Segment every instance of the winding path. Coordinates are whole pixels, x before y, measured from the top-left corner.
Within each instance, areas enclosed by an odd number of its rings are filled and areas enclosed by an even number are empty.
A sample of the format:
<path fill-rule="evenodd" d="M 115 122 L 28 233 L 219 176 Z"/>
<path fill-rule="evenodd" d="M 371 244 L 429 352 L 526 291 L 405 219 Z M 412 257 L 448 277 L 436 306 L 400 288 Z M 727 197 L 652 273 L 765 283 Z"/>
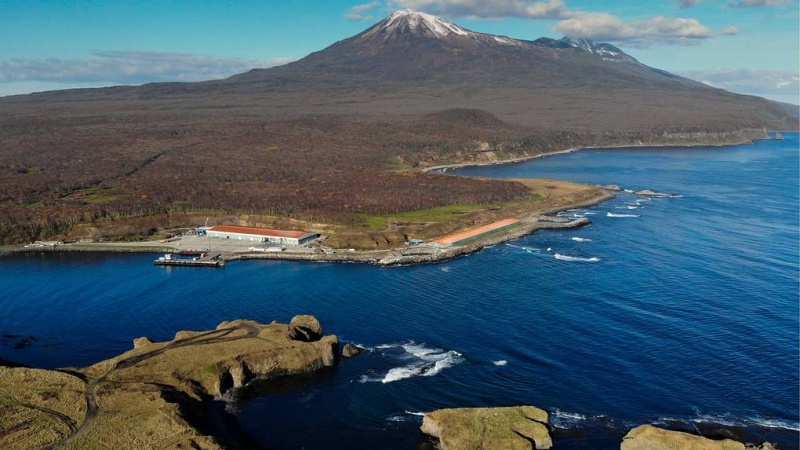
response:
<path fill-rule="evenodd" d="M 69 417 L 64 416 L 71 424 L 70 428 L 71 434 L 63 439 L 44 447 L 43 450 L 48 450 L 61 448 L 73 442 L 87 432 L 93 423 L 100 409 L 97 400 L 97 390 L 100 384 L 106 381 L 117 372 L 136 365 L 141 362 L 163 354 L 168 351 L 176 348 L 225 342 L 229 342 L 249 338 L 256 338 L 260 333 L 260 328 L 252 324 L 243 323 L 232 327 L 223 329 L 206 332 L 187 338 L 175 341 L 161 348 L 124 359 L 117 362 L 114 367 L 101 376 L 89 382 L 85 391 L 85 399 L 87 406 L 87 411 L 83 422 L 78 428 Z M 63 421 L 62 414 L 50 410 L 34 407 L 57 416 Z M 237 331 L 245 331 L 245 334 L 229 337 L 227 336 Z"/>

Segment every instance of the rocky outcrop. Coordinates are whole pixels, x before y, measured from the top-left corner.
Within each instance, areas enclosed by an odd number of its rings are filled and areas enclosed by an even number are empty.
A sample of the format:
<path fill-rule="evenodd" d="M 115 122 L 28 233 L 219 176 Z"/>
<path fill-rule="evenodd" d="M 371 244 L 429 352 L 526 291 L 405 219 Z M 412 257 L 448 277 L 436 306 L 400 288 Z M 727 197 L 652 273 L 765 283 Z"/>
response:
<path fill-rule="evenodd" d="M 308 315 L 297 315 L 291 320 L 287 337 L 292 340 L 296 340 L 304 342 L 313 342 L 319 340 L 322 336 L 322 329 L 320 324 L 315 317 Z"/>
<path fill-rule="evenodd" d="M 358 346 L 354 345 L 348 342 L 343 348 L 342 353 L 342 357 L 349 358 L 357 356 L 362 352 L 362 348 Z"/>
<path fill-rule="evenodd" d="M 642 425 L 632 430 L 625 436 L 621 445 L 621 450 L 744 450 L 748 449 L 757 450 L 771 450 L 775 447 L 768 443 L 757 446 L 746 445 L 740 442 L 729 439 L 719 440 L 714 440 L 699 436 L 677 431 L 667 430 L 650 425 Z"/>
<path fill-rule="evenodd" d="M 207 417 L 206 402 L 256 381 L 267 381 L 279 377 L 313 372 L 336 364 L 339 351 L 338 337 L 324 336 L 319 322 L 312 316 L 296 316 L 289 324 L 273 323 L 266 325 L 244 320 L 221 323 L 215 330 L 178 332 L 174 340 L 158 343 L 145 338 L 134 339 L 134 350 L 84 369 L 72 369 L 68 372 L 22 368 L 0 367 L 0 448 L 6 449 L 55 448 L 183 448 L 213 449 L 242 447 L 236 442 L 219 442 L 213 435 L 214 423 Z"/>
<path fill-rule="evenodd" d="M 544 410 L 531 406 L 519 406 L 517 407 L 491 408 L 460 408 L 437 410 L 424 415 L 422 429 L 423 433 L 438 438 L 442 450 L 492 450 L 496 449 L 515 450 L 548 449 L 552 447 L 552 441 L 548 429 L 548 414 Z"/>

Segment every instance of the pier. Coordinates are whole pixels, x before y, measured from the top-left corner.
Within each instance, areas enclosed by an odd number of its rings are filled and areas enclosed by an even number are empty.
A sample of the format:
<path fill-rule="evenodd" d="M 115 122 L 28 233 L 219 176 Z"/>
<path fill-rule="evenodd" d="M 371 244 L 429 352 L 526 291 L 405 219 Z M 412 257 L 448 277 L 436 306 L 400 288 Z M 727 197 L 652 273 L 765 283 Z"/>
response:
<path fill-rule="evenodd" d="M 219 258 L 221 257 L 221 251 L 215 251 L 209 253 L 203 254 L 198 258 L 193 258 L 189 259 L 185 258 L 174 258 L 172 254 L 166 254 L 154 261 L 154 265 L 167 266 L 202 267 L 225 267 L 225 261 Z"/>

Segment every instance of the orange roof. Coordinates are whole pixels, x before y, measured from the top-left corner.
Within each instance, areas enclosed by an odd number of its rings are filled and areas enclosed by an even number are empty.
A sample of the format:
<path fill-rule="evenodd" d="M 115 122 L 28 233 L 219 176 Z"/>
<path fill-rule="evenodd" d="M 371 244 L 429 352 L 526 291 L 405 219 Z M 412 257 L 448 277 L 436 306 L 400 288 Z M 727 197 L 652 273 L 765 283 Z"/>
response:
<path fill-rule="evenodd" d="M 477 236 L 481 234 L 497 230 L 520 222 L 518 219 L 510 218 L 467 230 L 446 236 L 432 242 L 444 245 L 451 245 L 457 242 Z"/>
<path fill-rule="evenodd" d="M 236 226 L 221 225 L 209 228 L 208 231 L 227 233 L 233 233 L 255 235 L 269 237 L 298 238 L 311 234 L 307 232 L 301 231 L 294 231 L 276 230 L 258 227 Z"/>

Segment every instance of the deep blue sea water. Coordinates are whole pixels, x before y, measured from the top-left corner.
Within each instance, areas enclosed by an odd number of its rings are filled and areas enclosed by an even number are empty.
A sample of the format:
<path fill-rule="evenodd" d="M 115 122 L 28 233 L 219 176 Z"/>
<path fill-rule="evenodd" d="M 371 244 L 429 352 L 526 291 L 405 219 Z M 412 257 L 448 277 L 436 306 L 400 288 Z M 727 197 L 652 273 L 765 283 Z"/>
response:
<path fill-rule="evenodd" d="M 747 437 L 776 439 L 786 448 L 798 448 L 799 323 L 798 260 L 798 134 L 786 132 L 784 141 L 762 141 L 737 147 L 588 150 L 515 164 L 461 169 L 458 175 L 553 178 L 675 193 L 683 197 L 650 199 L 623 192 L 615 199 L 595 207 L 562 213 L 588 216 L 594 224 L 579 230 L 542 232 L 437 265 L 383 268 L 364 265 L 252 261 L 231 262 L 225 269 L 161 268 L 152 265 L 153 255 L 103 255 L 31 254 L 0 258 L 0 358 L 42 367 L 84 366 L 130 349 L 133 338 L 171 339 L 177 330 L 214 328 L 221 321 L 237 318 L 289 321 L 294 314 L 316 314 L 327 332 L 366 346 L 369 351 L 322 376 L 232 405 L 246 434 L 266 447 L 284 449 L 412 449 L 420 443 L 420 413 L 443 407 L 533 404 L 551 412 L 557 448 L 616 448 L 627 429 L 642 423 L 667 423 L 702 428 L 713 422 L 740 427 Z"/>

